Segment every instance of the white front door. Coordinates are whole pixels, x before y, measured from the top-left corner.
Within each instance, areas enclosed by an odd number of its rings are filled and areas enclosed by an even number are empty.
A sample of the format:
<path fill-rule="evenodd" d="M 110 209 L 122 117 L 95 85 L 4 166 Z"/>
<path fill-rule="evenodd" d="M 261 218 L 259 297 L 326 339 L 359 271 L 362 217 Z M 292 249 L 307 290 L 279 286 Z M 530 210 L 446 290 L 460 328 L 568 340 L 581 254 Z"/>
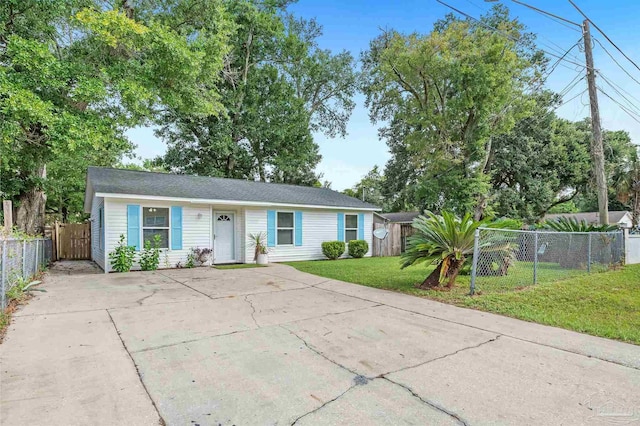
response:
<path fill-rule="evenodd" d="M 235 262 L 235 246 L 234 223 L 234 213 L 230 212 L 214 212 L 214 263 L 226 263 Z"/>

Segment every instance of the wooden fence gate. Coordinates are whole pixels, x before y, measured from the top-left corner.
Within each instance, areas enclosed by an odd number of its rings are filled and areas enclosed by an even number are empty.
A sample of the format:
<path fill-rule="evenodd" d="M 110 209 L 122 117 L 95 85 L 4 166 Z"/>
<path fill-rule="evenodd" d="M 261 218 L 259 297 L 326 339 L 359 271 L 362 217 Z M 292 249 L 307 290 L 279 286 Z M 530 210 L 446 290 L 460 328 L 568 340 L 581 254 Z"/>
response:
<path fill-rule="evenodd" d="M 383 240 L 374 237 L 372 255 L 381 257 L 392 256 L 398 256 L 405 251 L 407 238 L 413 234 L 414 232 L 412 225 L 403 223 L 387 223 L 388 234 L 387 237 Z M 380 223 L 374 223 L 374 230 L 380 228 L 384 228 L 384 224 Z"/>
<path fill-rule="evenodd" d="M 54 250 L 53 259 L 83 260 L 87 260 L 91 258 L 91 222 L 73 224 L 57 223 L 52 227 L 51 237 L 52 237 Z"/>

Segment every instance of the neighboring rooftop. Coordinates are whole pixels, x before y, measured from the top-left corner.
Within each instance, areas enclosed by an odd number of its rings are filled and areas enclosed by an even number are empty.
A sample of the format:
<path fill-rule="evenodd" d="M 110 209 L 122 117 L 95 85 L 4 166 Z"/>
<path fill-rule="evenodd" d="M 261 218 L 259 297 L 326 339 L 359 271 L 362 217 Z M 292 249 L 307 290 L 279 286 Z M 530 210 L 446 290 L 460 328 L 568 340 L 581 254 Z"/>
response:
<path fill-rule="evenodd" d="M 385 213 L 379 214 L 393 223 L 411 223 L 414 219 L 420 215 L 420 212 L 416 211 L 412 212 L 405 212 Z"/>
<path fill-rule="evenodd" d="M 599 212 L 582 212 L 580 213 L 572 213 L 550 214 L 545 215 L 544 220 L 548 221 L 557 219 L 561 217 L 572 218 L 576 219 L 578 222 L 585 221 L 590 224 L 599 224 Z M 620 222 L 625 216 L 629 212 L 625 211 L 609 211 L 609 224 L 616 224 Z"/>
<path fill-rule="evenodd" d="M 285 184 L 268 183 L 244 180 L 140 171 L 124 169 L 89 167 L 87 174 L 87 190 L 93 192 L 85 195 L 85 203 L 90 202 L 93 193 L 137 195 L 175 198 L 267 203 L 370 209 L 378 210 L 378 207 L 329 189 Z"/>

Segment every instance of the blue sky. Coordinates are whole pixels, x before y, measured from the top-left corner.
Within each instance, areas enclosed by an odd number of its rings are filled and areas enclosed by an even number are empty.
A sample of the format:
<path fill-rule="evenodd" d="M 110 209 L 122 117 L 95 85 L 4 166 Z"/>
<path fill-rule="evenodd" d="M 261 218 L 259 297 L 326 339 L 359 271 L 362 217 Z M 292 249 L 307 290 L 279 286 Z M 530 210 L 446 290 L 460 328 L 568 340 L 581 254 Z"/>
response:
<path fill-rule="evenodd" d="M 321 47 L 335 51 L 350 50 L 355 57 L 368 48 L 370 40 L 377 36 L 382 28 L 393 29 L 406 33 L 417 32 L 426 33 L 430 31 L 434 22 L 448 13 L 449 9 L 433 0 L 412 1 L 354 0 L 303 0 L 289 7 L 291 12 L 305 18 L 315 18 L 324 28 L 324 35 L 318 40 Z M 376 164 L 383 167 L 389 157 L 385 142 L 378 139 L 376 126 L 371 124 L 362 94 L 355 98 L 357 104 L 349 123 L 347 137 L 332 139 L 320 134 L 314 135 L 323 158 L 317 169 L 332 185 L 333 189 L 342 190 L 353 185 Z M 583 11 L 629 56 L 640 65 L 640 48 L 637 32 L 640 21 L 640 3 L 636 0 L 574 0 Z M 533 32 L 538 34 L 538 46 L 555 54 L 560 54 L 577 42 L 581 34 L 509 0 L 502 0 L 519 19 Z M 640 99 L 640 85 L 627 76 L 596 43 L 594 51 L 595 66 L 609 80 L 629 93 L 624 95 L 632 102 L 640 106 L 631 96 Z M 640 124 L 604 96 L 600 94 L 600 107 L 603 126 L 608 129 L 629 131 L 635 143 L 640 142 Z M 155 137 L 151 129 L 138 127 L 127 134 L 138 147 L 135 153 L 143 159 L 163 154 L 166 145 Z M 566 0 L 526 0 L 529 4 L 578 22 L 583 21 L 581 16 Z M 566 63 L 552 74 L 547 83 L 549 88 L 558 92 L 565 88 L 575 77 L 584 73 L 579 67 Z M 561 107 L 557 114 L 571 120 L 577 120 L 589 115 L 588 96 L 584 93 Z M 451 5 L 477 18 L 493 5 L 482 0 L 445 0 Z M 639 82 L 640 71 L 627 61 L 592 27 L 592 33 Z M 586 89 L 586 83 L 583 79 L 563 99 L 568 100 Z M 600 78 L 597 83 L 616 100 L 625 101 Z M 584 54 L 575 47 L 570 54 L 579 63 L 583 62 Z"/>

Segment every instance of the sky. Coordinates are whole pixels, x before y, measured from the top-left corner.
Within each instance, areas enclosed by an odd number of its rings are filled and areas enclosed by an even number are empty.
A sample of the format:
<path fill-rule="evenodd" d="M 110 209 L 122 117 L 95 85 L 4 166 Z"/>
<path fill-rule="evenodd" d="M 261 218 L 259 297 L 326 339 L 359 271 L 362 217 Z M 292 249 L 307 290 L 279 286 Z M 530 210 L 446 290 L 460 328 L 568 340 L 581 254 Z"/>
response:
<path fill-rule="evenodd" d="M 429 33 L 436 20 L 453 11 L 433 0 L 412 1 L 356 0 L 301 0 L 288 8 L 297 16 L 309 19 L 314 17 L 325 29 L 319 41 L 319 47 L 337 52 L 348 49 L 356 58 L 383 29 L 394 29 L 403 33 Z M 317 169 L 336 191 L 351 187 L 376 165 L 382 168 L 390 157 L 385 142 L 378 138 L 378 127 L 370 121 L 363 94 L 355 97 L 356 105 L 348 125 L 348 135 L 343 138 L 329 138 L 321 134 L 313 135 L 319 146 L 322 159 Z M 632 59 L 640 66 L 640 45 L 637 31 L 640 24 L 640 2 L 636 0 L 573 0 L 577 5 L 599 27 Z M 502 0 L 514 16 L 527 26 L 528 30 L 537 34 L 537 46 L 559 57 L 582 37 L 578 28 L 572 29 L 510 0 Z M 628 101 L 640 108 L 640 84 L 627 75 L 596 42 L 593 53 L 595 66 L 616 89 L 612 88 L 604 79 L 598 77 L 597 82 L 609 96 L 624 104 Z M 599 94 L 601 122 L 605 129 L 629 131 L 634 143 L 640 143 L 640 123 L 604 95 Z M 578 120 L 590 115 L 586 82 L 583 78 L 562 98 L 567 102 L 556 111 L 560 116 L 570 120 Z M 137 147 L 136 155 L 141 158 L 151 158 L 163 154 L 166 148 L 164 143 L 153 135 L 151 128 L 135 128 L 127 133 Z M 557 92 L 569 87 L 571 82 L 584 76 L 584 69 L 564 60 L 548 79 L 546 87 Z M 582 22 L 583 16 L 566 0 L 525 0 L 529 4 L 576 22 Z M 474 17 L 478 17 L 489 10 L 493 3 L 480 0 L 443 0 L 448 4 Z M 634 78 L 640 82 L 640 70 L 624 58 L 602 35 L 592 28 L 592 34 Z M 584 53 L 575 46 L 565 59 L 584 64 Z M 549 55 L 552 64 L 558 58 Z"/>

